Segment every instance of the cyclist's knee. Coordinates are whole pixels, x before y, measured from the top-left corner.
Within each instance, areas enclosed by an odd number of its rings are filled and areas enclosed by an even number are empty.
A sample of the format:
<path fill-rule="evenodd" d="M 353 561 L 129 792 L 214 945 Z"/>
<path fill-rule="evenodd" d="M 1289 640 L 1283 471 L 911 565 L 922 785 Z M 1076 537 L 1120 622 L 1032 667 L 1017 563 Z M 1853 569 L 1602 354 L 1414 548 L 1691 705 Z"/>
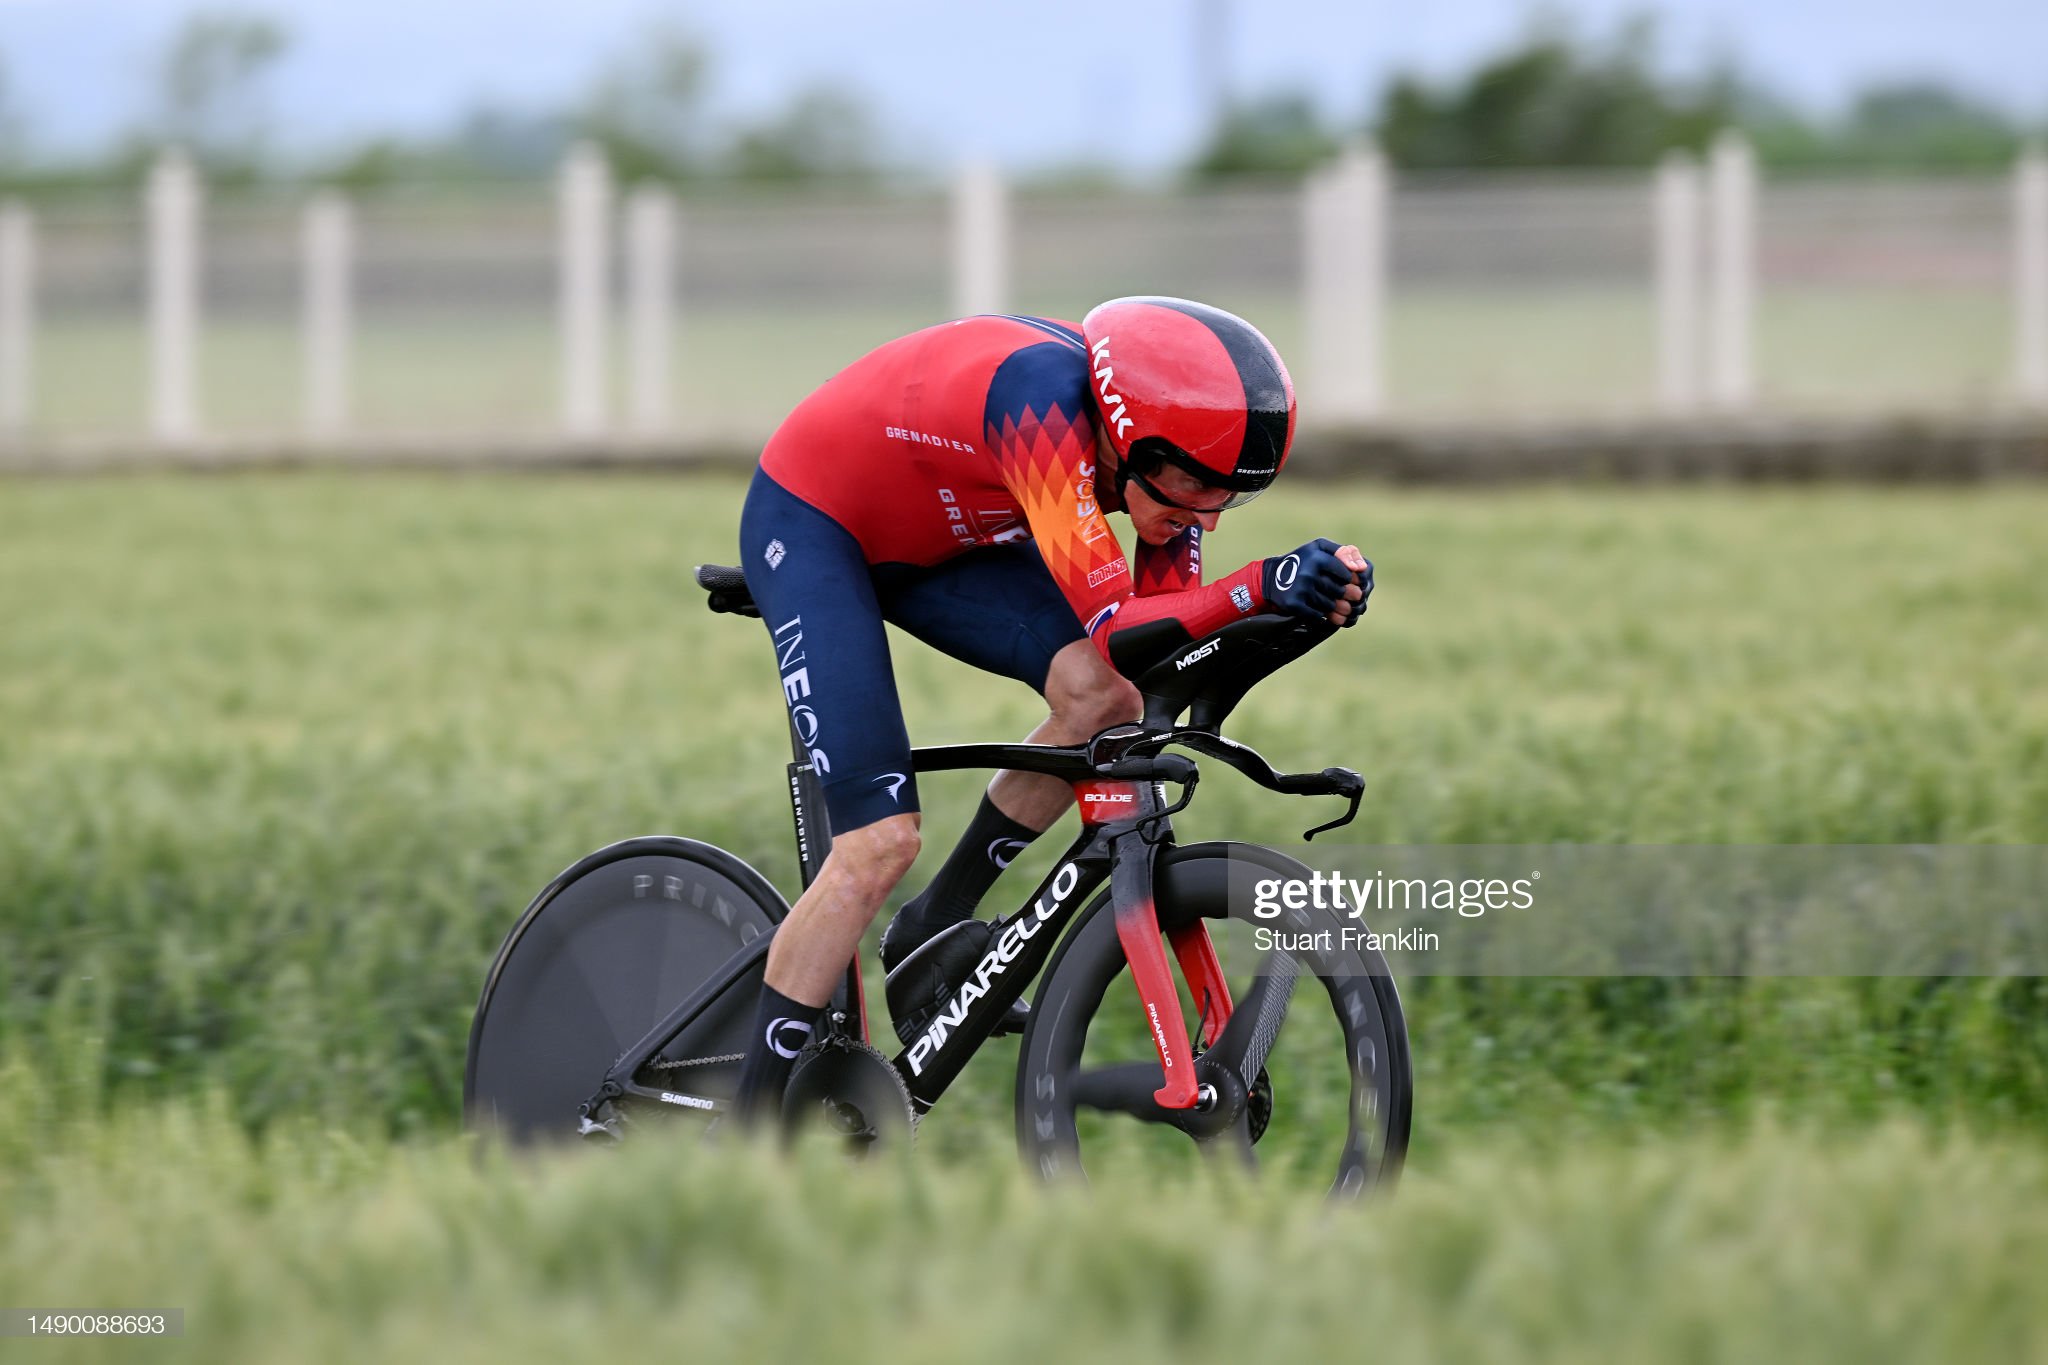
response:
<path fill-rule="evenodd" d="M 1081 642 L 1058 655 L 1048 676 L 1045 696 L 1055 720 L 1075 738 L 1084 738 L 1110 726 L 1139 718 L 1143 703 L 1136 687 L 1110 667 L 1088 642 Z"/>
<path fill-rule="evenodd" d="M 1113 685 L 1088 695 L 1083 704 L 1067 714 L 1072 726 L 1082 736 L 1091 736 L 1108 727 L 1137 720 L 1141 714 L 1142 702 L 1137 689 L 1125 680 L 1118 678 Z"/>
<path fill-rule="evenodd" d="M 921 848 L 921 836 L 915 814 L 894 815 L 835 837 L 829 857 L 854 884 L 855 888 L 879 903 L 907 873 Z"/>

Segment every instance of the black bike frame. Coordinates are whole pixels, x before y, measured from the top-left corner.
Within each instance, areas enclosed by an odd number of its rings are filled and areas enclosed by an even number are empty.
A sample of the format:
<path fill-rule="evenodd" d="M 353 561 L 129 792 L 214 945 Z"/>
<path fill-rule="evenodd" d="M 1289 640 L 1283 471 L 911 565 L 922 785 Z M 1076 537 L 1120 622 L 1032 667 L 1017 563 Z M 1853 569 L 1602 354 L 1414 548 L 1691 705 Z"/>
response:
<path fill-rule="evenodd" d="M 1161 843 L 1171 838 L 1167 808 L 1157 781 L 1113 784 L 1129 790 L 1131 815 L 1113 821 L 1093 822 L 1084 810 L 1084 827 L 1021 908 L 992 922 L 988 949 L 974 972 L 929 1027 L 892 1058 L 919 1112 L 928 1112 L 1038 974 L 1053 949 L 1091 897 L 1122 865 L 1149 900 L 1154 842 L 1148 842 L 1144 826 L 1157 822 L 1151 838 Z M 989 767 L 990 749 L 1022 749 L 1003 766 L 1025 771 L 1046 771 L 1032 765 L 1028 746 L 966 745 L 912 751 L 918 772 Z"/>
<path fill-rule="evenodd" d="M 973 744 L 913 750 L 917 772 L 968 769 L 1034 771 L 1067 780 L 1075 786 L 1084 827 L 1022 908 L 993 922 L 989 949 L 933 1024 L 892 1059 L 919 1113 L 930 1110 L 1042 968 L 1091 896 L 1110 881 L 1127 950 L 1160 937 L 1152 897 L 1154 850 L 1171 842 L 1170 817 L 1190 801 L 1196 774 L 1192 761 L 1157 751 L 1173 743 L 1219 758 L 1269 789 L 1294 794 L 1347 795 L 1351 811 L 1318 830 L 1346 823 L 1356 812 L 1363 783 L 1355 772 L 1332 768 L 1317 774 L 1280 775 L 1253 750 L 1204 729 L 1159 731 L 1135 727 L 1120 736 L 1107 733 L 1083 748 L 1014 744 Z M 634 1076 L 766 957 L 772 933 L 746 944 L 613 1064 L 590 1105 L 623 1096 L 706 1109 L 723 1108 L 716 1100 L 643 1086 Z M 1166 1083 L 1156 1097 L 1166 1103 L 1178 1067 L 1182 1107 L 1194 1100 L 1193 1057 L 1177 1062 L 1174 1040 L 1187 1038 L 1160 949 L 1158 974 L 1147 977 L 1144 961 L 1133 952 L 1132 971 L 1143 997 L 1174 1018 L 1158 1020 L 1153 1031 Z M 804 798 L 818 811 L 816 777 L 793 763 L 789 784 L 799 830 L 806 828 Z M 863 1037 L 867 1024 L 856 962 L 849 967 L 851 1000 Z M 1184 784 L 1181 800 L 1166 804 L 1164 782 Z M 850 1020 L 835 1010 L 827 1023 L 843 1030 Z M 811 820 L 814 853 L 821 832 Z M 1213 1030 L 1221 1018 L 1204 1018 Z"/>
<path fill-rule="evenodd" d="M 792 719 L 789 724 L 793 757 L 786 769 L 802 887 L 806 889 L 811 885 L 830 851 L 832 838 L 825 812 L 822 784 L 809 758 Z"/>
<path fill-rule="evenodd" d="M 1147 711 L 1143 725 L 1111 728 L 1083 747 L 978 743 L 926 748 L 911 753 L 915 772 L 972 769 L 1035 772 L 1064 779 L 1074 786 L 1084 827 L 1021 909 L 995 921 L 984 958 L 928 1028 L 892 1059 L 919 1113 L 930 1110 L 1038 973 L 1088 901 L 1108 881 L 1114 893 L 1119 932 L 1142 998 L 1155 1013 L 1152 1030 L 1165 1083 L 1154 1098 L 1171 1110 L 1194 1104 L 1193 1057 L 1178 1054 L 1188 1037 L 1159 936 L 1152 891 L 1154 849 L 1171 841 L 1170 817 L 1190 800 L 1197 773 L 1193 761 L 1160 753 L 1170 743 L 1218 758 L 1270 790 L 1290 794 L 1348 796 L 1347 814 L 1307 832 L 1306 838 L 1348 822 L 1357 812 L 1364 781 L 1350 769 L 1328 768 L 1317 774 L 1279 774 L 1256 752 L 1216 733 L 1221 721 L 1254 683 L 1331 635 L 1333 626 L 1252 618 L 1225 627 L 1178 659 L 1167 659 L 1141 687 Z M 718 1100 L 644 1087 L 634 1077 L 735 984 L 748 980 L 767 954 L 772 932 L 740 948 L 701 986 L 615 1061 L 585 1111 L 622 1096 L 703 1109 L 724 1108 Z M 792 760 L 786 771 L 803 886 L 810 887 L 831 848 L 822 785 L 791 719 Z M 826 1028 L 868 1036 L 862 978 L 857 959 L 827 1014 Z M 1194 961 L 1223 989 L 1205 934 Z M 1184 785 L 1180 800 L 1166 804 L 1164 782 Z M 1205 1032 L 1218 1025 L 1203 1001 Z M 1190 725 L 1174 729 L 1174 717 L 1188 710 Z"/>
<path fill-rule="evenodd" d="M 1193 781 L 1193 764 L 1170 756 L 1131 760 L 1131 767 L 1161 773 L 1161 778 L 1107 778 L 1077 750 L 1022 744 L 974 744 L 913 750 L 915 771 L 1006 768 L 1063 777 L 1085 789 L 1082 830 L 1022 909 L 993 922 L 989 951 L 945 1011 L 893 1059 L 919 1112 L 928 1111 L 988 1038 L 1013 1001 L 1021 996 L 1089 898 L 1114 875 L 1121 903 L 1143 904 L 1149 915 L 1154 846 L 1170 840 L 1170 813 L 1186 803 L 1166 804 L 1160 780 Z M 644 1086 L 635 1074 L 735 985 L 749 978 L 768 951 L 771 933 L 744 945 L 613 1064 L 593 1101 L 624 1096 L 693 1107 L 720 1108 L 719 1102 Z M 799 830 L 805 830 L 805 797 L 815 802 L 817 787 L 807 765 L 791 764 L 790 789 Z M 1092 818 L 1086 806 L 1095 801 L 1119 811 L 1116 819 Z"/>

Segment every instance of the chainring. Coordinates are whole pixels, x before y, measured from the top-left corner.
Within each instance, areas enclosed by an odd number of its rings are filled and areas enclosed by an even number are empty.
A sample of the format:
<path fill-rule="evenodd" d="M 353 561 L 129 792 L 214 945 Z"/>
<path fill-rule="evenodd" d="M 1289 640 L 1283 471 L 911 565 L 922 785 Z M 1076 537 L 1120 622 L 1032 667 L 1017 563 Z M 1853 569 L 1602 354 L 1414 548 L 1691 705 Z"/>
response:
<path fill-rule="evenodd" d="M 834 1034 L 814 1039 L 799 1052 L 786 1087 L 781 1112 L 784 1131 L 791 1140 L 815 1131 L 843 1140 L 848 1152 L 861 1157 L 881 1147 L 909 1144 L 914 1138 L 917 1115 L 901 1075 L 880 1051 L 851 1037 Z"/>

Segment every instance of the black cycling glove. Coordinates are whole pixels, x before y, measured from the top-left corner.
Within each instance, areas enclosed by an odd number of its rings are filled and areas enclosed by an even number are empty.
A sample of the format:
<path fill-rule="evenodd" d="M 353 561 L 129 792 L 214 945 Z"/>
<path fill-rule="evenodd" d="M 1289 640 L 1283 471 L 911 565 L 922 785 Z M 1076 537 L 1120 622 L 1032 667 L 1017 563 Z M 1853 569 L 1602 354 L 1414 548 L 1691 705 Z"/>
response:
<path fill-rule="evenodd" d="M 1337 557 L 1338 543 L 1319 537 L 1289 554 L 1268 558 L 1263 562 L 1262 589 L 1266 603 L 1287 614 L 1318 619 L 1327 618 L 1343 596 L 1344 589 L 1353 582 L 1353 572 Z M 1369 570 L 1360 584 L 1366 594 L 1371 591 L 1371 576 Z M 1350 619 L 1355 621 L 1365 602 L 1359 601 Z"/>
<path fill-rule="evenodd" d="M 1356 573 L 1356 579 L 1361 591 L 1360 600 L 1354 604 L 1350 614 L 1343 623 L 1346 628 L 1357 625 L 1366 610 L 1374 587 L 1374 566 L 1368 558 L 1364 571 Z"/>

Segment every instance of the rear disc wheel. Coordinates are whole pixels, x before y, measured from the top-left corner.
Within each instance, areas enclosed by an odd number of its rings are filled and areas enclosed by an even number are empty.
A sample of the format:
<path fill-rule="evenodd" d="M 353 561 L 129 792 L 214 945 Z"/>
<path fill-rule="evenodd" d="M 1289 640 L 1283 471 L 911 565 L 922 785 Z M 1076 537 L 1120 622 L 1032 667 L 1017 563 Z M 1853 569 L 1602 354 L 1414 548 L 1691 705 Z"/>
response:
<path fill-rule="evenodd" d="M 624 841 L 593 853 L 563 873 L 532 903 L 508 935 L 490 970 L 473 1022 L 465 1076 L 466 1121 L 522 1143 L 577 1136 L 580 1110 L 620 1055 L 705 982 L 740 949 L 770 933 L 787 913 L 787 903 L 757 871 L 727 852 L 693 840 L 659 837 Z M 762 977 L 759 965 L 738 977 L 635 1078 L 642 1084 L 675 1093 L 674 1104 L 635 1106 L 636 1118 L 651 1109 L 676 1116 L 709 1117 L 709 1104 L 730 1101 Z"/>

